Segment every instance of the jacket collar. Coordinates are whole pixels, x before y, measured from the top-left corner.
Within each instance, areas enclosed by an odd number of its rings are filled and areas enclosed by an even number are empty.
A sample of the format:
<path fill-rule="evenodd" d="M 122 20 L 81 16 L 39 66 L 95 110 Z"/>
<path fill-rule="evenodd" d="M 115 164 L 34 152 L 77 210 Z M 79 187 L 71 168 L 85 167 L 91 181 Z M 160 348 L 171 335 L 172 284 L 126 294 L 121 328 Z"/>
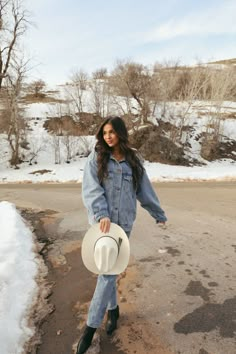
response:
<path fill-rule="evenodd" d="M 110 155 L 110 159 L 111 159 L 117 162 L 120 162 L 126 161 L 125 156 L 122 160 L 118 161 L 117 161 L 113 155 L 112 154 L 111 152 Z"/>

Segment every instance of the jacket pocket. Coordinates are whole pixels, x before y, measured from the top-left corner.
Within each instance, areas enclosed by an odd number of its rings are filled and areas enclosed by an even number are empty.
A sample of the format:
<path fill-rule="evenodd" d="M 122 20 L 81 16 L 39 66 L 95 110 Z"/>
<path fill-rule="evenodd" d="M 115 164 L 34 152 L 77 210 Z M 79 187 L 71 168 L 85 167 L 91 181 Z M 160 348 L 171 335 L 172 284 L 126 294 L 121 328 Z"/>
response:
<path fill-rule="evenodd" d="M 124 191 L 125 191 L 129 193 L 133 194 L 133 179 L 132 175 L 123 175 L 123 187 Z"/>

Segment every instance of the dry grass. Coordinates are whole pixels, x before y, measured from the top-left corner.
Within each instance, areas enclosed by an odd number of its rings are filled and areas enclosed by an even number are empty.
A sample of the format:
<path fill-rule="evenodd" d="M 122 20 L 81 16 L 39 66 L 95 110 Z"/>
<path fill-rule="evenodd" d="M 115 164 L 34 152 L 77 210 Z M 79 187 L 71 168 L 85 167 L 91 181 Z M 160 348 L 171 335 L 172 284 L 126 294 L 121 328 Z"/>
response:
<path fill-rule="evenodd" d="M 219 60 L 219 61 L 210 62 L 207 64 L 220 64 L 231 65 L 235 65 L 236 63 L 236 58 L 232 58 L 232 59 Z"/>
<path fill-rule="evenodd" d="M 29 173 L 32 174 L 41 174 L 42 175 L 43 174 L 52 172 L 52 170 L 42 169 L 44 170 L 37 170 Z"/>
<path fill-rule="evenodd" d="M 78 113 L 78 121 L 75 121 L 70 115 L 66 115 L 59 117 L 48 118 L 45 122 L 43 126 L 48 132 L 58 135 L 69 135 L 74 136 L 89 135 L 93 135 L 97 132 L 98 127 L 101 123 L 102 119 L 99 115 L 85 112 Z"/>
<path fill-rule="evenodd" d="M 36 96 L 33 94 L 26 94 L 26 95 L 21 98 L 23 99 L 21 99 L 24 104 L 41 103 L 39 102 L 46 103 L 65 103 L 68 101 L 60 99 L 50 96 L 48 96 L 44 94 L 39 94 L 41 95 Z"/>
<path fill-rule="evenodd" d="M 226 113 L 221 113 L 220 118 L 223 120 L 232 119 L 236 119 L 236 112 L 224 112 Z M 203 111 L 199 111 L 197 112 L 199 117 L 213 115 L 213 113 L 210 113 L 206 111 L 205 112 Z"/>

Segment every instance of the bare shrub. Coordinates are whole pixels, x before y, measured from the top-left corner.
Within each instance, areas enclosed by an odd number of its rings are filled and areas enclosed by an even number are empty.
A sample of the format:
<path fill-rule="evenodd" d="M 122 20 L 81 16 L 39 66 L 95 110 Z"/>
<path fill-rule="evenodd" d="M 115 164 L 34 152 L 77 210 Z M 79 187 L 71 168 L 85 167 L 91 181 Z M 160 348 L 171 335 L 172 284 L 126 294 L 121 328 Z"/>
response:
<path fill-rule="evenodd" d="M 94 135 L 96 132 L 98 127 L 102 121 L 102 117 L 95 114 L 82 112 L 84 113 L 79 113 L 75 122 L 73 116 L 65 115 L 48 118 L 44 123 L 44 128 L 49 132 L 60 136 L 69 135 L 73 136 L 88 135 Z"/>
<path fill-rule="evenodd" d="M 38 98 L 44 97 L 43 90 L 45 89 L 46 85 L 45 81 L 44 81 L 40 79 L 38 80 L 36 80 L 30 83 L 28 87 L 29 92 L 35 97 Z"/>

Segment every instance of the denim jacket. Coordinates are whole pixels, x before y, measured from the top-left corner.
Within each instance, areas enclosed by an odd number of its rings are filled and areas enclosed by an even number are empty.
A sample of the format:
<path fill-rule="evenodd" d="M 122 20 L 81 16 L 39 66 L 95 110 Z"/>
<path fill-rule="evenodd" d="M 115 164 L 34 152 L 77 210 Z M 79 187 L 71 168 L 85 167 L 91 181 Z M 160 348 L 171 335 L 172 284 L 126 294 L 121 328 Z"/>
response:
<path fill-rule="evenodd" d="M 131 231 L 136 215 L 136 204 L 137 198 L 142 207 L 146 209 L 154 219 L 158 222 L 167 220 L 164 212 L 160 206 L 160 204 L 148 177 L 145 170 L 137 191 L 133 185 L 132 169 L 126 160 L 118 161 L 111 155 L 108 164 L 108 175 L 101 184 L 97 175 L 97 153 L 93 150 L 87 160 L 84 171 L 82 186 L 82 196 L 84 204 L 87 209 L 90 224 L 94 224 L 104 217 L 109 217 L 111 221 L 119 225 L 127 232 Z"/>

